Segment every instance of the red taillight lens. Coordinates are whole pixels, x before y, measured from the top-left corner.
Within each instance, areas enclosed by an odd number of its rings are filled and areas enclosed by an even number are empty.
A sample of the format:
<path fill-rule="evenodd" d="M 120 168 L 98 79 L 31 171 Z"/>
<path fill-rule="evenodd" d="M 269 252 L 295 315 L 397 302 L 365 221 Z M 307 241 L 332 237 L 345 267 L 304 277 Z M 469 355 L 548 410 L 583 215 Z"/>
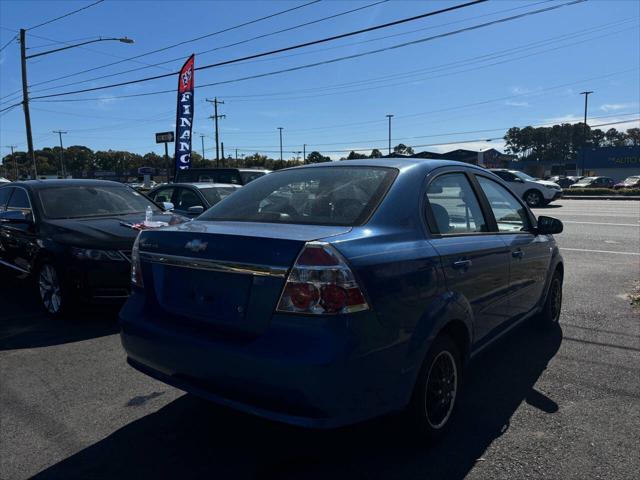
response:
<path fill-rule="evenodd" d="M 362 292 L 352 272 L 340 254 L 328 244 L 320 242 L 308 242 L 299 255 L 286 281 L 277 309 L 282 312 L 292 312 L 314 314 L 329 314 L 350 313 L 365 310 L 369 308 Z"/>

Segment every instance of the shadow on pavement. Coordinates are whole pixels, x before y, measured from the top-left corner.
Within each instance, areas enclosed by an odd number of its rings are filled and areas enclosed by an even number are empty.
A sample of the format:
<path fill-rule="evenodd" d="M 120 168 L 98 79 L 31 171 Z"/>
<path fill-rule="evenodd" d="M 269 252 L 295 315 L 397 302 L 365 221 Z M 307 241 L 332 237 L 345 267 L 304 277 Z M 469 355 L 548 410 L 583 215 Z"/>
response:
<path fill-rule="evenodd" d="M 3 269 L 0 273 L 0 351 L 5 350 L 42 347 L 67 343 L 114 334 L 119 331 L 117 319 L 118 306 L 110 305 L 106 307 L 88 307 L 79 309 L 71 314 L 59 319 L 50 318 L 41 308 L 32 283 L 21 279 Z"/>
<path fill-rule="evenodd" d="M 411 435 L 399 416 L 392 416 L 333 431 L 311 431 L 280 425 L 211 405 L 190 395 L 184 395 L 156 412 L 131 423 L 102 440 L 36 475 L 38 479 L 105 478 L 131 479 L 148 478 L 199 478 L 236 479 L 248 478 L 335 479 L 345 478 L 462 479 L 471 470 L 490 444 L 509 428 L 511 417 L 523 400 L 549 415 L 559 409 L 552 399 L 535 390 L 533 386 L 561 345 L 562 332 L 559 326 L 547 331 L 540 331 L 534 325 L 528 324 L 517 330 L 493 349 L 476 360 L 469 371 L 456 418 L 448 435 L 433 447 L 425 447 Z"/>

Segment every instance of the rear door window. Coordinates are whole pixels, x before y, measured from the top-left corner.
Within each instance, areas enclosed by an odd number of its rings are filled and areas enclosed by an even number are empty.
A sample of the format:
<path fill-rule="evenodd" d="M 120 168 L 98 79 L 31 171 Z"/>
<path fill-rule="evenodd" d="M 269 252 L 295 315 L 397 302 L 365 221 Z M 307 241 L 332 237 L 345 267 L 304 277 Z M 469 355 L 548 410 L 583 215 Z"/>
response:
<path fill-rule="evenodd" d="M 14 188 L 14 191 L 9 200 L 7 207 L 8 210 L 30 210 L 31 206 L 30 205 L 29 199 L 26 191 L 21 188 Z"/>
<path fill-rule="evenodd" d="M 441 175 L 431 182 L 427 191 L 428 202 L 432 213 L 433 221 L 429 222 L 432 233 L 445 234 L 464 234 L 489 231 L 478 200 L 466 176 L 462 173 L 451 173 Z"/>
<path fill-rule="evenodd" d="M 382 167 L 344 167 L 343 166 L 288 169 L 267 175 L 258 182 L 251 182 L 200 216 L 197 220 L 221 220 L 323 225 L 355 226 L 364 223 L 377 207 L 397 175 L 397 169 Z"/>
<path fill-rule="evenodd" d="M 172 202 L 173 194 L 175 189 L 172 187 L 168 187 L 166 188 L 162 188 L 157 190 L 148 196 L 157 203 L 168 202 Z"/>
<path fill-rule="evenodd" d="M 179 188 L 176 197 L 177 203 L 175 206 L 176 209 L 183 210 L 187 210 L 191 207 L 196 206 L 200 206 L 204 207 L 203 203 L 199 196 L 190 188 Z"/>

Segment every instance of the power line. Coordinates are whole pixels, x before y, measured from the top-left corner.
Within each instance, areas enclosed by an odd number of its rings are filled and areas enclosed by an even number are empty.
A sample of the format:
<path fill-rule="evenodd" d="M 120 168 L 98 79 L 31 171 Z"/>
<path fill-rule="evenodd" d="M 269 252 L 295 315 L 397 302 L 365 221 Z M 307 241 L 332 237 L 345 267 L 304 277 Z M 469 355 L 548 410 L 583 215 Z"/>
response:
<path fill-rule="evenodd" d="M 331 15 L 307 22 L 264 34 L 259 35 L 231 43 L 195 53 L 196 56 L 217 51 L 275 35 L 332 19 L 359 11 L 370 8 L 389 1 L 390 0 L 379 0 L 377 2 Z M 34 93 L 91 82 L 125 74 L 178 61 L 183 60 L 183 56 L 145 66 L 114 73 L 68 83 L 34 91 Z M 56 79 L 35 83 L 31 86 L 36 86 L 55 81 Z M 68 78 L 68 76 L 57 78 Z"/>
<path fill-rule="evenodd" d="M 17 36 L 15 36 L 11 38 L 6 44 L 1 47 L 0 48 L 0 52 L 2 51 L 14 41 L 17 39 Z"/>
<path fill-rule="evenodd" d="M 62 19 L 89 8 L 101 3 L 105 0 L 98 0 L 93 3 L 80 8 L 73 11 L 60 16 L 41 23 L 34 26 L 26 29 L 27 30 L 32 30 L 51 23 Z"/>
<path fill-rule="evenodd" d="M 105 64 L 62 76 L 56 78 L 33 84 L 32 86 L 40 85 L 58 80 L 63 79 L 97 70 L 119 64 L 125 62 L 164 51 L 174 48 L 178 46 L 197 41 L 253 24 L 279 16 L 312 5 L 322 0 L 312 0 L 312 1 L 262 17 L 207 34 L 188 40 L 182 41 L 168 46 L 153 50 L 124 59 L 120 61 Z"/>
<path fill-rule="evenodd" d="M 263 52 L 242 57 L 206 65 L 201 67 L 195 68 L 195 70 L 203 70 L 262 57 L 293 50 L 340 39 L 405 23 L 471 6 L 488 1 L 489 0 L 473 0 L 469 2 L 441 9 L 379 25 L 324 38 L 274 50 Z M 175 75 L 179 72 L 165 74 L 96 87 L 35 97 L 32 98 L 47 98 L 74 94 L 106 89 L 121 86 L 155 80 Z M 574 0 L 568 4 L 580 3 L 587 0 Z M 544 10 L 554 9 L 560 7 L 550 7 Z"/>
<path fill-rule="evenodd" d="M 537 10 L 476 25 L 457 30 L 383 48 L 295 67 L 223 81 L 204 84 L 194 87 L 200 88 L 232 83 L 300 70 L 365 56 L 395 49 L 457 34 L 528 16 L 545 12 L 566 6 L 581 3 L 587 0 L 575 0 L 568 3 Z M 196 68 L 196 70 L 203 70 L 227 64 L 268 55 L 327 41 L 346 36 L 362 33 L 361 29 L 360 31 L 353 32 L 280 49 L 208 65 Z M 33 100 L 64 96 L 143 82 L 169 76 L 170 74 L 156 76 L 109 85 L 78 90 L 38 96 L 33 97 Z M 144 93 L 116 96 L 112 98 L 127 98 L 160 94 L 174 92 L 174 89 Z M 443 11 L 429 12 L 418 17 L 433 15 Z M 383 24 L 366 30 L 381 28 L 390 24 Z M 470 4 L 457 5 L 458 9 Z M 473 4 L 487 0 L 476 0 Z M 404 19 L 400 21 L 409 21 L 409 19 Z M 450 7 L 447 11 L 455 7 Z"/>

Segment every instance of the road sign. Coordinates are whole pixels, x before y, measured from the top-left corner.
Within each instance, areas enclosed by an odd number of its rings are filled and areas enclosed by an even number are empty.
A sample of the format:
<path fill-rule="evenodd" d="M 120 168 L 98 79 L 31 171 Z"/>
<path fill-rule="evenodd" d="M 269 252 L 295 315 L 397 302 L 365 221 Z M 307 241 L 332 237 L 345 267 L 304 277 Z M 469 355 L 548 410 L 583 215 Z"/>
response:
<path fill-rule="evenodd" d="M 157 133 L 155 134 L 156 138 L 156 143 L 161 143 L 174 142 L 174 132 L 170 131 L 171 132 L 163 132 Z"/>
<path fill-rule="evenodd" d="M 151 175 L 155 174 L 155 168 L 153 167 L 139 167 L 138 170 L 138 174 L 141 175 Z"/>

